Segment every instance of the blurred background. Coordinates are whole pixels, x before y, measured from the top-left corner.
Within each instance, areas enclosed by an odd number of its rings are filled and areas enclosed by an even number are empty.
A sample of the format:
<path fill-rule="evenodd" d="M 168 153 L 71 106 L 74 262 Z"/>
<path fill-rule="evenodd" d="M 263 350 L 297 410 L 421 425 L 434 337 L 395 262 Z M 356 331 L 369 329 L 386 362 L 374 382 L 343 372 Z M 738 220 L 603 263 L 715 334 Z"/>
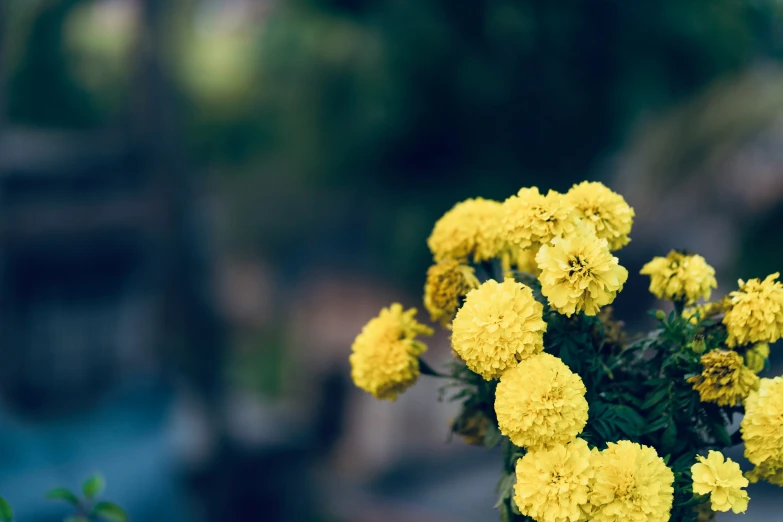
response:
<path fill-rule="evenodd" d="M 493 520 L 494 488 L 501 467 L 498 455 L 447 437 L 455 405 L 437 402 L 438 384 L 425 379 L 394 403 L 381 403 L 351 386 L 347 357 L 353 339 L 365 322 L 393 299 L 421 309 L 421 289 L 430 259 L 425 240 L 435 220 L 457 201 L 474 196 L 503 199 L 525 185 L 562 190 L 583 179 L 600 180 L 625 196 L 637 213 L 631 244 L 618 254 L 631 275 L 614 311 L 632 329 L 647 327 L 644 311 L 656 305 L 637 270 L 650 258 L 680 247 L 701 253 L 718 271 L 721 296 L 741 278 L 762 277 L 783 268 L 783 2 L 758 0 L 628 2 L 607 0 L 86 0 L 1 0 L 0 13 L 0 487 L 23 522 L 59 521 L 67 510 L 41 500 L 46 488 L 71 485 L 98 470 L 108 479 L 108 497 L 121 503 L 137 522 L 218 522 L 233 520 L 340 522 L 473 522 Z M 776 519 L 774 487 L 752 487 L 748 522 Z M 435 366 L 449 357 L 448 338 L 441 331 L 426 358 Z M 783 357 L 774 349 L 770 374 L 783 372 Z"/>

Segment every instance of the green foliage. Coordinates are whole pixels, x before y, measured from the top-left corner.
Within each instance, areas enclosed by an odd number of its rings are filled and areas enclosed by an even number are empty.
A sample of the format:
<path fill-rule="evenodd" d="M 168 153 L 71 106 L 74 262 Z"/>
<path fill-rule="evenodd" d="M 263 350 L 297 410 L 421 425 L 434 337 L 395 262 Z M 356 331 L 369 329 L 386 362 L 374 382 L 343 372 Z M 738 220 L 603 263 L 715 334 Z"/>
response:
<path fill-rule="evenodd" d="M 86 498 L 93 499 L 100 495 L 103 491 L 105 487 L 105 482 L 103 478 L 99 475 L 94 475 L 85 481 L 82 486 L 82 490 Z"/>
<path fill-rule="evenodd" d="M 13 511 L 9 504 L 5 498 L 0 497 L 0 522 L 13 522 Z"/>
<path fill-rule="evenodd" d="M 49 490 L 45 495 L 47 499 L 66 502 L 74 507 L 75 513 L 67 517 L 63 522 L 95 522 L 99 521 L 110 522 L 126 522 L 130 520 L 126 512 L 115 503 L 99 499 L 106 486 L 104 478 L 100 475 L 96 474 L 85 480 L 82 484 L 81 490 L 84 498 L 80 498 L 77 494 L 66 488 L 59 487 Z"/>

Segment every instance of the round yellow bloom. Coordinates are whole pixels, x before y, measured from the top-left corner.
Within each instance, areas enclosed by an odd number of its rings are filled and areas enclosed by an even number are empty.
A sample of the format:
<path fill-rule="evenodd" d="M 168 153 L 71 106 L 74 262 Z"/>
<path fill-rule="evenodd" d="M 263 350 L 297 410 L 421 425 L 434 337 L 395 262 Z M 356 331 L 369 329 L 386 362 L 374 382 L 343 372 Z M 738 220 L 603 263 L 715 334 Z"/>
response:
<path fill-rule="evenodd" d="M 601 306 L 610 304 L 622 288 L 628 276 L 627 270 L 618 264 L 618 258 L 611 255 L 606 239 L 599 239 L 589 232 L 554 239 L 549 245 L 542 246 L 535 258 L 541 271 L 539 278 L 542 286 L 542 294 L 547 297 L 550 304 L 560 312 L 568 316 L 581 311 L 588 315 L 596 315 Z"/>
<path fill-rule="evenodd" d="M 593 474 L 590 464 L 591 452 L 587 444 L 583 439 L 578 438 L 568 444 L 554 444 L 551 449 L 545 449 L 529 452 L 516 462 L 516 479 L 514 499 L 521 513 L 539 522 L 579 522 L 585 519 L 586 511 L 589 507 L 589 487 Z"/>
<path fill-rule="evenodd" d="M 415 339 L 418 334 L 431 335 L 432 329 L 415 321 L 416 309 L 404 311 L 401 304 L 395 303 L 388 308 L 382 309 L 379 315 L 368 322 L 354 341 L 350 358 L 352 379 L 357 386 L 378 398 L 394 401 L 398 395 L 414 384 L 419 376 L 419 356 L 426 351 L 426 345 Z"/>
<path fill-rule="evenodd" d="M 542 449 L 558 443 L 564 444 L 573 440 L 583 430 L 588 418 L 588 405 L 585 397 L 586 389 L 579 375 L 572 372 L 559 358 L 547 353 L 540 353 L 523 361 L 503 374 L 496 390 L 495 409 L 501 433 L 509 437 L 514 444 L 533 450 Z"/>
<path fill-rule="evenodd" d="M 463 265 L 452 259 L 447 259 L 428 268 L 424 292 L 424 303 L 433 321 L 441 321 L 444 326 L 450 323 L 461 303 L 461 299 L 465 297 L 469 291 L 479 286 L 479 282 L 475 275 L 473 268 Z"/>
<path fill-rule="evenodd" d="M 768 343 L 757 343 L 745 352 L 745 364 L 750 370 L 757 374 L 761 372 L 765 368 L 767 359 L 769 358 L 770 352 L 770 348 Z"/>
<path fill-rule="evenodd" d="M 669 520 L 673 499 L 673 487 L 674 475 L 652 447 L 645 446 L 625 440 L 614 443 L 608 443 L 608 447 L 600 452 L 594 452 L 592 464 L 595 471 L 595 475 L 590 499 L 593 506 L 590 519 L 594 522 L 665 522 Z"/>
<path fill-rule="evenodd" d="M 760 478 L 783 486 L 783 377 L 777 377 L 773 379 L 762 379 L 758 390 L 750 394 L 745 402 L 745 415 L 740 425 L 743 440 L 745 444 L 745 457 L 758 468 L 747 476 L 754 482 Z"/>
<path fill-rule="evenodd" d="M 626 202 L 622 196 L 614 192 L 601 183 L 584 181 L 573 186 L 566 195 L 568 199 L 574 207 L 578 216 L 589 225 L 598 237 L 607 240 L 610 250 L 617 250 L 628 244 L 634 216 L 634 211 Z"/>
<path fill-rule="evenodd" d="M 773 343 L 783 336 L 783 283 L 776 281 L 780 273 L 775 273 L 768 276 L 763 282 L 758 279 L 752 279 L 747 282 L 739 279 L 739 289 L 730 293 L 727 302 L 727 310 L 722 323 L 727 327 L 728 335 L 727 344 L 731 347 L 757 342 L 766 342 Z"/>
<path fill-rule="evenodd" d="M 721 452 L 711 450 L 706 458 L 702 456 L 697 456 L 697 462 L 691 468 L 693 483 L 693 492 L 699 495 L 710 495 L 711 505 L 711 510 L 725 512 L 731 510 L 735 513 L 746 512 L 750 496 L 742 489 L 748 486 L 748 480 L 744 477 L 738 464 L 730 459 L 726 459 Z"/>
<path fill-rule="evenodd" d="M 517 195 L 509 197 L 502 205 L 502 229 L 506 239 L 510 246 L 523 250 L 532 246 L 543 245 L 555 238 L 573 231 L 576 225 L 577 217 L 573 206 L 563 194 L 550 190 L 546 196 L 540 194 L 537 187 L 520 189 Z"/>
<path fill-rule="evenodd" d="M 701 402 L 711 402 L 723 406 L 734 406 L 741 403 L 753 390 L 758 389 L 760 378 L 744 365 L 743 358 L 735 352 L 724 350 L 714 350 L 700 357 L 703 369 L 701 374 L 690 378 L 688 382 L 693 384 L 694 390 L 699 391 Z"/>
<path fill-rule="evenodd" d="M 675 301 L 683 301 L 687 304 L 695 303 L 701 297 L 709 299 L 713 288 L 718 288 L 714 270 L 701 255 L 686 255 L 673 250 L 665 257 L 656 257 L 645 265 L 639 273 L 650 276 L 650 282 L 649 291 L 659 298 Z"/>
<path fill-rule="evenodd" d="M 516 366 L 518 362 L 543 350 L 543 335 L 547 326 L 542 317 L 544 307 L 534 299 L 531 289 L 511 279 L 507 279 L 502 283 L 492 280 L 487 281 L 478 288 L 469 292 L 453 323 L 452 345 L 457 354 L 471 370 L 488 380 L 498 378 L 509 368 Z"/>
<path fill-rule="evenodd" d="M 481 198 L 474 198 L 458 203 L 448 211 L 436 222 L 427 242 L 436 262 L 451 258 L 461 262 L 472 260 L 478 262 L 491 259 L 499 255 L 505 245 L 502 239 L 501 218 L 502 203 Z"/>

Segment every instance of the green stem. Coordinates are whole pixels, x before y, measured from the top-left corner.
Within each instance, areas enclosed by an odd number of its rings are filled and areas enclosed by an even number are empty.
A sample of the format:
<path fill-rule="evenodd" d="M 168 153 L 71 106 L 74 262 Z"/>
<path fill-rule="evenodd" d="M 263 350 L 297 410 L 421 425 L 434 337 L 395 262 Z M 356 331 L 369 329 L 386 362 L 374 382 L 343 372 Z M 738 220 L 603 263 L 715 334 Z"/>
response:
<path fill-rule="evenodd" d="M 419 358 L 419 367 L 421 375 L 426 375 L 434 377 L 443 378 L 451 378 L 451 376 L 446 375 L 439 373 L 435 370 L 427 363 L 423 359 Z"/>

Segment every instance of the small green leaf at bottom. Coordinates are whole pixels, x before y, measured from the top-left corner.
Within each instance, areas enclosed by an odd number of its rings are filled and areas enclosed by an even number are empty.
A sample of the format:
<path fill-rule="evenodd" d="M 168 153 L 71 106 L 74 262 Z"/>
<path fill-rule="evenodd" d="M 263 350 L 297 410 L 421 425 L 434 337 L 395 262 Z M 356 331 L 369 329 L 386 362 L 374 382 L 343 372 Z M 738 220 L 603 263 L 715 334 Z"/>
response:
<path fill-rule="evenodd" d="M 51 500 L 61 500 L 69 503 L 75 505 L 79 505 L 79 499 L 74 493 L 69 490 L 65 488 L 53 488 L 46 493 L 45 498 Z"/>
<path fill-rule="evenodd" d="M 12 522 L 13 518 L 13 511 L 8 502 L 2 497 L 0 497 L 0 522 Z"/>
<path fill-rule="evenodd" d="M 122 508 L 115 504 L 110 502 L 103 501 L 96 503 L 93 509 L 93 515 L 108 522 L 127 522 L 129 518 L 126 512 Z"/>
<path fill-rule="evenodd" d="M 83 483 L 82 488 L 84 495 L 89 499 L 93 499 L 100 495 L 103 491 L 105 487 L 105 482 L 102 476 L 96 474 L 89 478 Z"/>

